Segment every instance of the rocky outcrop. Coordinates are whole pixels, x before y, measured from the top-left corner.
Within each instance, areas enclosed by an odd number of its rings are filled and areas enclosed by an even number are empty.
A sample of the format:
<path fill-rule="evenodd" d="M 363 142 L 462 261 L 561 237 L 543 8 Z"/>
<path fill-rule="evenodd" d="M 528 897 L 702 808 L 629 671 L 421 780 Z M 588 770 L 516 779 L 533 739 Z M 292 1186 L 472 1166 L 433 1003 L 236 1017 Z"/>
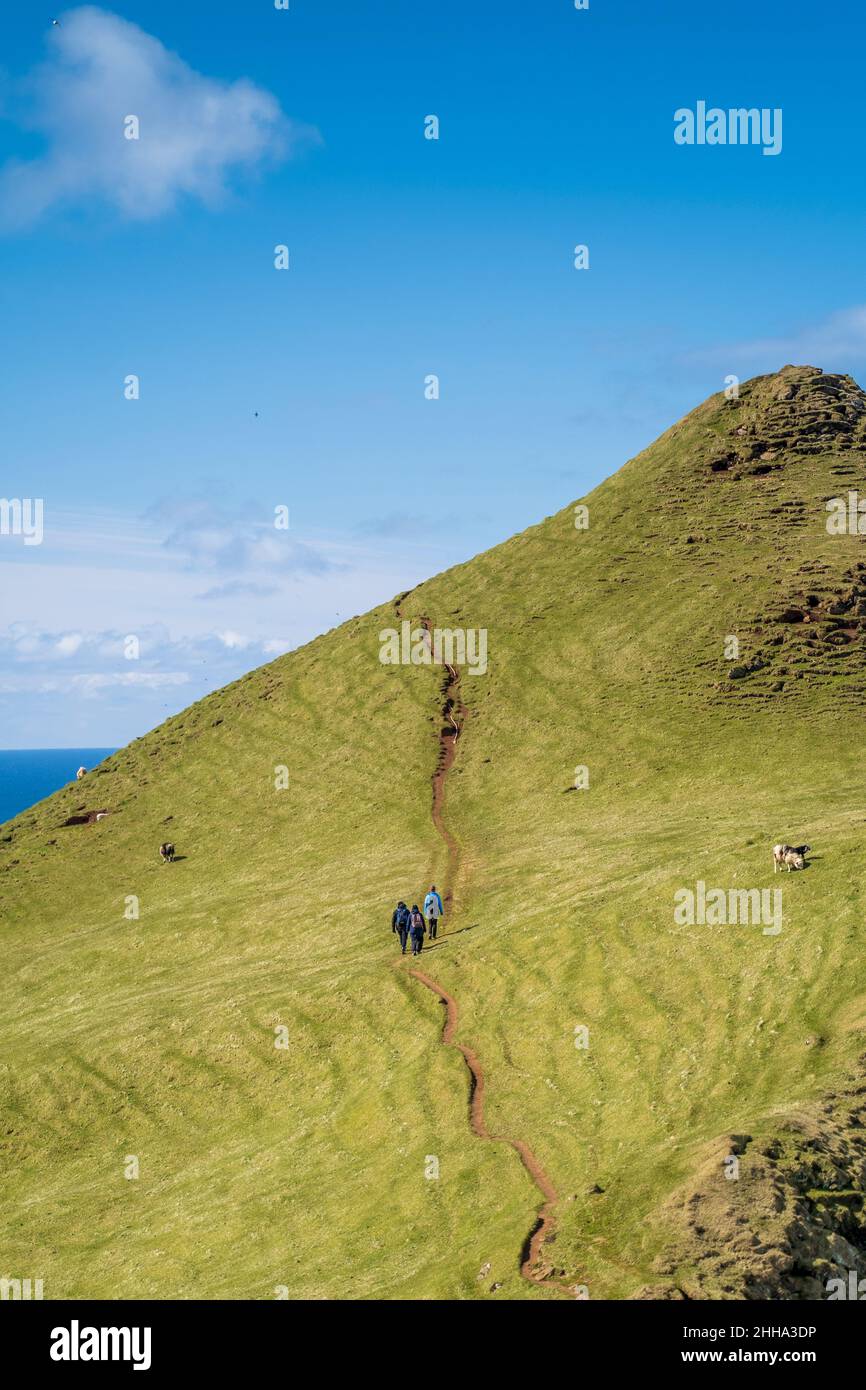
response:
<path fill-rule="evenodd" d="M 653 1265 L 660 1282 L 640 1288 L 634 1298 L 818 1300 L 828 1298 L 828 1281 L 866 1278 L 866 1080 L 860 1079 L 812 1109 L 787 1116 L 763 1136 L 727 1135 L 710 1146 L 693 1180 L 670 1199 L 660 1217 L 676 1234 L 667 1251 Z"/>

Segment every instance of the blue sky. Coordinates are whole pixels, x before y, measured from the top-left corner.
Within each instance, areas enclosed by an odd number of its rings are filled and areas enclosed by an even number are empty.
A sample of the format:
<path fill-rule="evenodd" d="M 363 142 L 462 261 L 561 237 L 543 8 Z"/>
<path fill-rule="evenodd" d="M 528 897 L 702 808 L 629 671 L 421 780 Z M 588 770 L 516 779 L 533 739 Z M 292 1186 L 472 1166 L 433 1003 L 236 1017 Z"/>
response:
<path fill-rule="evenodd" d="M 858 5 L 738 0 L 721 8 L 595 0 L 582 12 L 569 0 L 443 0 L 431 7 L 394 0 L 293 0 L 287 13 L 262 0 L 200 4 L 138 3 L 50 12 L 7 6 L 0 22 L 0 311 L 8 359 L 0 392 L 4 496 L 45 499 L 43 544 L 0 535 L 0 744 L 9 747 L 121 744 L 225 681 L 577 499 L 735 373 L 742 378 L 798 360 L 866 377 L 861 61 L 864 21 Z M 783 109 L 783 152 L 766 158 L 759 147 L 676 146 L 673 111 L 697 104 Z M 122 119 L 140 114 L 141 141 L 123 141 Z M 590 246 L 590 270 L 573 269 L 574 244 Z M 124 377 L 140 376 L 140 400 L 124 400 Z M 275 271 L 273 250 L 289 245 L 291 269 Z M 274 532 L 277 505 L 290 507 L 290 530 Z M 426 115 L 440 117 L 440 140 L 424 140 Z M 440 376 L 440 399 L 424 399 L 427 374 Z M 139 637 L 139 660 L 123 656 L 127 635 Z"/>

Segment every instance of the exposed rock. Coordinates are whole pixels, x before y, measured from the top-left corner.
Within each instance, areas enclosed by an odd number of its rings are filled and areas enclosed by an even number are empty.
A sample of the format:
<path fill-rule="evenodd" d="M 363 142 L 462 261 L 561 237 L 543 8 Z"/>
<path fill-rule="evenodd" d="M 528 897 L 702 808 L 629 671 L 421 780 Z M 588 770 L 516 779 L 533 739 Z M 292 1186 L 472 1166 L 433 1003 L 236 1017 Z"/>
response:
<path fill-rule="evenodd" d="M 688 1298 L 796 1300 L 826 1298 L 828 1279 L 848 1278 L 848 1270 L 866 1276 L 866 1057 L 856 1079 L 808 1110 L 796 1112 L 776 1121 L 773 1132 L 757 1142 L 747 1135 L 730 1134 L 710 1145 L 692 1183 L 672 1195 L 658 1216 L 673 1234 L 670 1243 L 653 1264 L 653 1271 L 673 1277 L 670 1286 L 644 1286 L 633 1297 L 640 1299 L 674 1297 L 670 1290 L 685 1290 Z M 730 1154 L 739 1155 L 739 1170 L 731 1177 Z M 823 1039 L 810 1034 L 805 1046 L 820 1046 Z"/>

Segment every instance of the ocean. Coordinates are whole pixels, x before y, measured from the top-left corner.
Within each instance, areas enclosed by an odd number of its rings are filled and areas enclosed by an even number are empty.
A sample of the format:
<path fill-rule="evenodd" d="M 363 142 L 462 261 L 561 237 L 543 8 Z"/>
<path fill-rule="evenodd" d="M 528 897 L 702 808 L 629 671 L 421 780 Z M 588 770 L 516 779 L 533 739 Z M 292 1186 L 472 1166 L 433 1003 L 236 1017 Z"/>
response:
<path fill-rule="evenodd" d="M 0 822 L 4 822 L 75 779 L 78 768 L 83 765 L 90 770 L 116 750 L 109 748 L 0 750 Z"/>

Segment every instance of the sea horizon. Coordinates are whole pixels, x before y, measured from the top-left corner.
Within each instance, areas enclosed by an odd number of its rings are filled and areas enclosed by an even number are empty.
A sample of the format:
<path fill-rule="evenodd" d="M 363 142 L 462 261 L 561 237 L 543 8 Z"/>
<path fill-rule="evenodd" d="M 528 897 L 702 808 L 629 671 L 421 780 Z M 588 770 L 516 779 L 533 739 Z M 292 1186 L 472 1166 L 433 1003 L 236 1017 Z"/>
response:
<path fill-rule="evenodd" d="M 117 750 L 110 747 L 71 747 L 0 749 L 0 824 L 7 822 L 74 780 L 79 766 L 94 768 Z"/>

